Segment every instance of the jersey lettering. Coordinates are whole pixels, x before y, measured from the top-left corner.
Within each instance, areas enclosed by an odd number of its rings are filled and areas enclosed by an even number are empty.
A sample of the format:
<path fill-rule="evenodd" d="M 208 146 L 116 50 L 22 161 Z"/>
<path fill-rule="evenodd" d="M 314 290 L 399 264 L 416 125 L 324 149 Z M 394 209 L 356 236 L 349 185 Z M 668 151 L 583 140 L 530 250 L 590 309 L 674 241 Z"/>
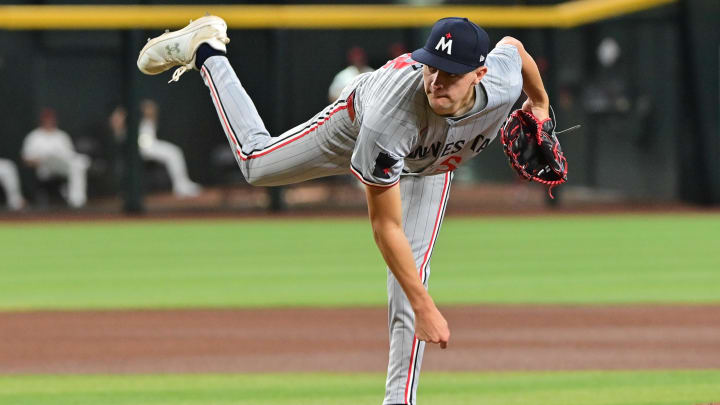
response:
<path fill-rule="evenodd" d="M 485 137 L 484 135 L 480 134 L 474 140 L 470 148 L 473 152 L 478 153 L 484 149 L 489 145 L 490 141 L 490 139 Z"/>
<path fill-rule="evenodd" d="M 426 146 L 420 145 L 412 152 L 406 157 L 410 159 L 423 158 L 425 158 L 431 151 L 431 150 L 435 150 L 437 145 L 437 149 L 439 149 L 439 147 L 440 143 L 438 141 L 436 144 L 432 145 L 431 144 L 432 148 Z"/>
<path fill-rule="evenodd" d="M 411 159 L 424 158 L 430 153 L 436 158 L 441 149 L 441 142 L 436 142 L 429 147 L 421 145 L 419 146 L 409 154 L 408 153 L 407 158 Z M 449 143 L 445 145 L 442 149 L 442 154 L 439 156 L 445 156 L 451 153 L 458 153 L 462 149 L 465 144 L 465 140 L 460 140 L 453 143 Z M 473 145 L 474 146 L 477 144 L 478 140 L 477 139 Z M 485 143 L 486 147 L 489 140 Z"/>
<path fill-rule="evenodd" d="M 443 152 L 441 156 L 445 156 L 451 152 L 450 148 L 455 145 L 453 143 L 450 143 L 446 144 L 443 150 Z"/>
<path fill-rule="evenodd" d="M 446 144 L 443 150 L 443 152 L 441 156 L 445 156 L 451 153 L 455 153 L 459 152 L 462 148 L 465 142 L 464 140 L 460 140 L 454 143 L 450 143 Z"/>
<path fill-rule="evenodd" d="M 454 148 L 452 153 L 456 153 L 460 151 L 465 143 L 465 140 L 459 140 L 454 144 Z"/>

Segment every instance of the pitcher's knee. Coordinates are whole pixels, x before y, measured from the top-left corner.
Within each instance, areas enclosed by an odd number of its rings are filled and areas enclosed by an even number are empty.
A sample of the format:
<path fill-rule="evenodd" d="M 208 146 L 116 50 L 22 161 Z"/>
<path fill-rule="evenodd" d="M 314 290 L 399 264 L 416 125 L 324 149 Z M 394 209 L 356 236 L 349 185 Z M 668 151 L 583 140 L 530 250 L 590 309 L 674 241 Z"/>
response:
<path fill-rule="evenodd" d="M 237 162 L 240 169 L 247 183 L 253 186 L 264 187 L 288 184 L 285 180 L 285 171 L 277 171 L 277 165 L 269 164 L 257 161 L 243 160 L 238 159 Z"/>
<path fill-rule="evenodd" d="M 245 174 L 246 181 L 251 185 L 253 186 L 262 187 L 271 185 L 268 178 L 265 176 L 249 175 Z"/>

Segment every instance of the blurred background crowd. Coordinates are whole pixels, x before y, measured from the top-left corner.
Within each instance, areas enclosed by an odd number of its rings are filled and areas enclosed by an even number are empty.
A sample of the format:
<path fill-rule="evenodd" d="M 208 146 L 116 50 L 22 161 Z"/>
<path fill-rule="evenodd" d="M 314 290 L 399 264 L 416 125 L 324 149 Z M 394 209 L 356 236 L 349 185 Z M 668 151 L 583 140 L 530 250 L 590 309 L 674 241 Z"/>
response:
<path fill-rule="evenodd" d="M 282 189 L 254 189 L 246 185 L 237 167 L 200 77 L 169 85 L 166 80 L 143 76 L 135 68 L 136 55 L 147 37 L 158 35 L 157 30 L 40 30 L 0 30 L 0 202 L 8 215 L 73 209 L 104 212 L 176 209 L 241 210 L 281 210 L 299 207 L 364 209 L 363 191 L 351 176 L 324 179 Z M 493 43 L 509 34 L 521 40 L 538 63 L 561 129 L 581 123 L 582 129 L 560 137 L 569 163 L 569 183 L 555 190 L 556 200 L 547 199 L 544 188 L 520 183 L 506 163 L 498 141 L 457 173 L 454 205 L 470 210 L 487 208 L 647 204 L 720 205 L 720 33 L 720 3 L 716 0 L 686 0 L 573 28 L 486 28 Z M 356 75 L 379 68 L 388 60 L 422 46 L 428 28 L 316 29 L 230 29 L 229 57 L 271 133 L 278 134 L 313 115 L 336 98 L 343 86 Z M 560 1 L 407 1 L 399 3 L 430 5 L 549 5 Z M 116 4 L 198 4 L 202 2 L 143 1 Z M 57 1 L 0 2 L 0 4 L 65 4 Z M 277 0 L 256 3 L 295 4 L 299 2 Z M 312 1 L 316 4 L 358 3 Z M 126 134 L 137 129 L 137 137 Z"/>

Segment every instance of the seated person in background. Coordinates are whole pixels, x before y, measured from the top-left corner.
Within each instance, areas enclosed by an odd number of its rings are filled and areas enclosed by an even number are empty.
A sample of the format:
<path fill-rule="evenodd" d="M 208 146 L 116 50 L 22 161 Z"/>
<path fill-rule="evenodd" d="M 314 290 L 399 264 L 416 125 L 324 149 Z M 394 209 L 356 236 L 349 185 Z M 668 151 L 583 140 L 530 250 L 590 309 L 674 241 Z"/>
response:
<path fill-rule="evenodd" d="M 173 143 L 163 140 L 158 139 L 156 134 L 157 126 L 158 106 L 153 100 L 143 100 L 140 105 L 141 111 L 141 120 L 139 126 L 138 142 L 140 154 L 143 159 L 157 161 L 165 166 L 171 179 L 174 195 L 181 197 L 189 197 L 199 195 L 202 190 L 201 186 L 191 180 L 188 176 L 184 155 L 181 149 Z"/>
<path fill-rule="evenodd" d="M 88 156 L 76 152 L 70 137 L 66 132 L 58 129 L 56 115 L 53 109 L 45 108 L 40 115 L 40 126 L 28 134 L 23 143 L 21 155 L 25 163 L 29 166 L 35 168 L 36 174 L 39 179 L 45 181 L 57 176 L 67 178 L 67 189 L 63 191 L 63 196 L 71 207 L 76 208 L 84 206 L 87 200 L 86 189 L 86 172 L 90 165 L 90 160 Z"/>
<path fill-rule="evenodd" d="M 355 79 L 354 78 L 363 73 L 370 72 L 375 70 L 368 66 L 367 54 L 363 48 L 359 47 L 352 47 L 347 52 L 347 60 L 349 65 L 335 75 L 328 92 L 328 98 L 331 103 L 338 99 L 342 90 Z"/>
<path fill-rule="evenodd" d="M 20 210 L 24 205 L 24 200 L 21 193 L 19 178 L 16 166 L 13 161 L 0 158 L 0 185 L 3 187 L 6 198 L 7 205 L 10 210 Z"/>

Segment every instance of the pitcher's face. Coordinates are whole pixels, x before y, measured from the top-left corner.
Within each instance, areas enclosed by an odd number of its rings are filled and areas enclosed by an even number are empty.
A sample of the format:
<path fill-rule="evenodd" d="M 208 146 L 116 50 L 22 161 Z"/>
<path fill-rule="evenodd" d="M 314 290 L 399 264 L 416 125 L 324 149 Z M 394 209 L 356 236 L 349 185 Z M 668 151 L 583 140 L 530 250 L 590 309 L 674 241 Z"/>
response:
<path fill-rule="evenodd" d="M 485 66 L 464 74 L 452 74 L 424 64 L 423 71 L 424 89 L 430 105 L 432 109 L 437 115 L 450 116 L 463 109 L 468 101 L 473 99 L 473 87 L 478 83 L 487 71 Z"/>

